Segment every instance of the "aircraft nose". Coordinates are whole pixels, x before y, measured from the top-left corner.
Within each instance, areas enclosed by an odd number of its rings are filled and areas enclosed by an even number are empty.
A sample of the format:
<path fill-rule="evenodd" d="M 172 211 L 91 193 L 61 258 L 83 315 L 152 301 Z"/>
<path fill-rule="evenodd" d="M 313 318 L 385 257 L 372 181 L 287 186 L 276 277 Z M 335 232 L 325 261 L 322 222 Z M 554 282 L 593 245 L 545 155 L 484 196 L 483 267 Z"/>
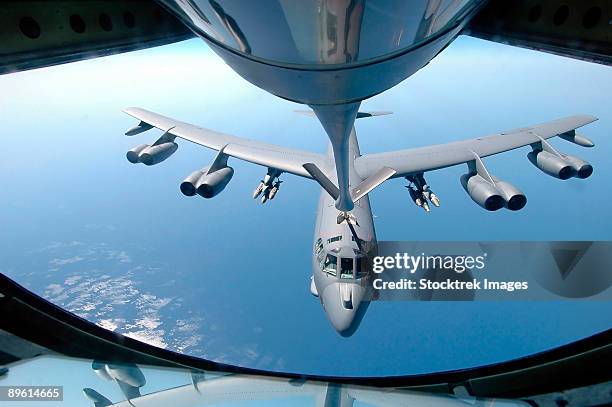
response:
<path fill-rule="evenodd" d="M 355 314 L 355 310 L 348 310 L 336 308 L 328 312 L 328 316 L 331 323 L 335 330 L 343 336 L 351 336 L 346 334 L 351 331 L 350 330 Z"/>
<path fill-rule="evenodd" d="M 324 290 L 322 298 L 324 303 L 327 316 L 335 330 L 341 335 L 345 337 L 351 336 L 356 330 L 360 323 L 368 303 L 364 301 L 365 292 L 364 288 L 357 284 L 339 282 L 330 285 Z"/>

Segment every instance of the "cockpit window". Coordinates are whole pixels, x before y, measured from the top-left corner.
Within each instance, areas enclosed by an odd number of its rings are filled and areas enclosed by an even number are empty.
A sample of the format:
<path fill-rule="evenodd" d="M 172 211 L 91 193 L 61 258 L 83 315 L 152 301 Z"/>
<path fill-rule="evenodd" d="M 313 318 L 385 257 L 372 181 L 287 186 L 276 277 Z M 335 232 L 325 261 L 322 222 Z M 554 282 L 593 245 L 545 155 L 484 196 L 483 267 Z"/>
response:
<path fill-rule="evenodd" d="M 340 277 L 344 279 L 354 278 L 353 269 L 353 258 L 341 258 L 341 268 Z"/>
<path fill-rule="evenodd" d="M 323 246 L 322 239 L 320 238 L 316 241 L 315 246 L 315 254 L 320 268 L 323 268 L 323 261 L 325 256 L 325 252 L 323 250 Z"/>
<path fill-rule="evenodd" d="M 331 254 L 327 254 L 324 263 L 323 271 L 331 275 L 336 276 L 337 274 L 337 257 Z"/>
<path fill-rule="evenodd" d="M 327 240 L 328 245 L 330 243 L 332 243 L 337 241 L 341 241 L 343 236 L 339 235 L 328 239 Z"/>
<path fill-rule="evenodd" d="M 365 276 L 368 272 L 369 263 L 367 257 L 360 257 L 356 258 L 356 263 L 355 270 L 356 278 L 361 278 Z"/>
<path fill-rule="evenodd" d="M 323 247 L 322 240 L 321 238 L 318 238 L 315 244 L 315 255 L 317 255 L 318 256 L 321 252 Z"/>

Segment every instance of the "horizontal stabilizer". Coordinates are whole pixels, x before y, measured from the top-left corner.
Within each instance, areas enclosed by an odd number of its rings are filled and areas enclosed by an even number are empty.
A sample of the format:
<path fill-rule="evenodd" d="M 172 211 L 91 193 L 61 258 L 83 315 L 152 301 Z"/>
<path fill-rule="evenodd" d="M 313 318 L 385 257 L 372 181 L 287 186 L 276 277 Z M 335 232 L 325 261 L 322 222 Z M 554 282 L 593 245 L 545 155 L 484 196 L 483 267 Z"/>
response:
<path fill-rule="evenodd" d="M 313 163 L 304 163 L 303 167 L 311 176 L 314 180 L 318 182 L 324 190 L 326 190 L 333 199 L 337 200 L 339 195 L 339 188 Z"/>
<path fill-rule="evenodd" d="M 352 197 L 353 201 L 357 201 L 391 177 L 397 173 L 394 169 L 387 167 L 383 167 L 378 171 L 359 184 L 352 192 Z"/>
<path fill-rule="evenodd" d="M 379 116 L 389 115 L 393 113 L 394 112 L 388 111 L 379 111 L 367 112 L 363 112 L 359 111 L 356 117 L 357 119 L 362 118 L 374 117 Z"/>
<path fill-rule="evenodd" d="M 380 116 L 392 114 L 394 112 L 388 111 L 381 111 L 365 112 L 359 111 L 361 112 L 358 112 L 356 117 L 357 119 L 362 118 L 364 118 Z M 300 114 L 311 117 L 315 117 L 314 111 L 310 110 L 296 110 L 293 112 Z"/>

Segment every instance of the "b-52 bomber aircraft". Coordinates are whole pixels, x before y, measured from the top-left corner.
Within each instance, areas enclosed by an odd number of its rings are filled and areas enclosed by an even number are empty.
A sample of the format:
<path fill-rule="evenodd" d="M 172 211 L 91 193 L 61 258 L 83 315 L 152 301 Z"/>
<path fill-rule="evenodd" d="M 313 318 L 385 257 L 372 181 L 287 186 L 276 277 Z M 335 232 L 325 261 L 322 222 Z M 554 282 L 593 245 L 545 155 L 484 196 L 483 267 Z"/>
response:
<path fill-rule="evenodd" d="M 373 296 L 368 260 L 376 246 L 376 236 L 368 194 L 388 179 L 402 177 L 408 181 L 408 191 L 415 204 L 429 212 L 429 204 L 440 207 L 440 199 L 425 181 L 425 173 L 463 164 L 467 170 L 460 181 L 470 198 L 486 210 L 495 211 L 503 208 L 513 211 L 522 209 L 528 200 L 517 187 L 492 175 L 483 162 L 485 157 L 527 146 L 531 148 L 527 158 L 541 171 L 558 179 L 587 178 L 594 172 L 592 166 L 582 159 L 562 153 L 550 144 L 549 139 L 557 137 L 584 147 L 592 147 L 593 143 L 575 130 L 596 120 L 592 115 L 578 115 L 478 138 L 438 145 L 372 154 L 361 154 L 355 129 L 351 126 L 347 151 L 348 201 L 337 207 L 341 197 L 337 175 L 337 163 L 331 143 L 326 155 L 289 148 L 221 133 L 182 122 L 133 106 L 123 111 L 140 121 L 125 133 L 130 137 L 156 127 L 164 133 L 152 144 L 142 144 L 127 152 L 129 162 L 153 165 L 162 162 L 177 150 L 177 137 L 218 151 L 211 164 L 190 174 L 179 186 L 185 196 L 215 197 L 226 187 L 235 172 L 227 160 L 232 157 L 265 167 L 268 173 L 254 191 L 253 198 L 261 196 L 264 203 L 276 197 L 280 187 L 279 175 L 288 173 L 316 181 L 322 188 L 315 227 L 310 292 L 319 299 L 334 329 L 342 336 L 350 336 L 355 332 Z M 357 112 L 356 118 L 372 117 L 385 112 Z"/>

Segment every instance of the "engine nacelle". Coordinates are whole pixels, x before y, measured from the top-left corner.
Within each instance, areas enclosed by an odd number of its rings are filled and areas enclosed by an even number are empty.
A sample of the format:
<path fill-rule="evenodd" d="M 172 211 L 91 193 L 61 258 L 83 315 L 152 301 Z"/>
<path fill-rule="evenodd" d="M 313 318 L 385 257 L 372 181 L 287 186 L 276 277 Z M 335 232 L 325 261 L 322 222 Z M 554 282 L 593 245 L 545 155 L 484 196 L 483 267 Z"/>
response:
<path fill-rule="evenodd" d="M 583 147 L 594 147 L 594 142 L 589 139 L 579 134 L 578 135 L 575 131 L 571 131 L 566 133 L 559 135 L 559 137 L 566 140 Z"/>
<path fill-rule="evenodd" d="M 542 150 L 540 151 L 533 151 L 528 153 L 528 159 L 539 169 L 547 174 L 560 179 L 565 180 L 576 176 L 577 172 L 576 168 L 567 160 L 547 151 Z"/>
<path fill-rule="evenodd" d="M 588 178 L 593 172 L 593 167 L 587 162 L 577 157 L 566 155 L 564 157 L 576 171 L 576 177 L 582 179 Z"/>
<path fill-rule="evenodd" d="M 141 370 L 137 366 L 132 364 L 119 365 L 107 364 L 107 369 L 109 373 L 114 379 L 119 380 L 131 386 L 137 387 L 141 387 L 146 384 L 146 380 Z"/>
<path fill-rule="evenodd" d="M 165 160 L 173 154 L 177 150 L 178 146 L 175 142 L 167 142 L 148 147 L 141 151 L 138 157 L 139 161 L 148 166 L 157 164 Z"/>
<path fill-rule="evenodd" d="M 92 368 L 97 375 L 101 378 L 105 380 L 113 380 L 113 378 L 109 376 L 109 375 L 106 369 L 106 364 L 103 363 L 98 361 L 93 361 L 92 366 Z"/>
<path fill-rule="evenodd" d="M 204 168 L 193 172 L 181 183 L 180 188 L 181 192 L 186 196 L 192 196 L 196 195 L 200 179 L 208 170 L 208 166 Z"/>
<path fill-rule="evenodd" d="M 204 175 L 198 180 L 196 191 L 197 194 L 205 198 L 211 198 L 222 192 L 231 179 L 234 173 L 233 167 L 226 166 L 215 171 Z"/>
<path fill-rule="evenodd" d="M 479 175 L 475 174 L 464 174 L 461 178 L 461 182 L 464 188 L 473 201 L 485 209 L 491 211 L 495 211 L 500 209 L 505 206 L 506 203 L 500 192 L 494 186 Z"/>
<path fill-rule="evenodd" d="M 523 192 L 513 185 L 505 181 L 499 179 L 495 177 L 492 177 L 495 182 L 495 187 L 499 192 L 505 202 L 505 206 L 510 210 L 515 211 L 522 209 L 527 203 L 527 199 Z"/>
<path fill-rule="evenodd" d="M 143 144 L 133 148 L 126 153 L 127 158 L 130 163 L 135 164 L 140 162 L 139 157 L 140 153 L 145 149 L 150 147 L 151 146 L 147 144 Z"/>

